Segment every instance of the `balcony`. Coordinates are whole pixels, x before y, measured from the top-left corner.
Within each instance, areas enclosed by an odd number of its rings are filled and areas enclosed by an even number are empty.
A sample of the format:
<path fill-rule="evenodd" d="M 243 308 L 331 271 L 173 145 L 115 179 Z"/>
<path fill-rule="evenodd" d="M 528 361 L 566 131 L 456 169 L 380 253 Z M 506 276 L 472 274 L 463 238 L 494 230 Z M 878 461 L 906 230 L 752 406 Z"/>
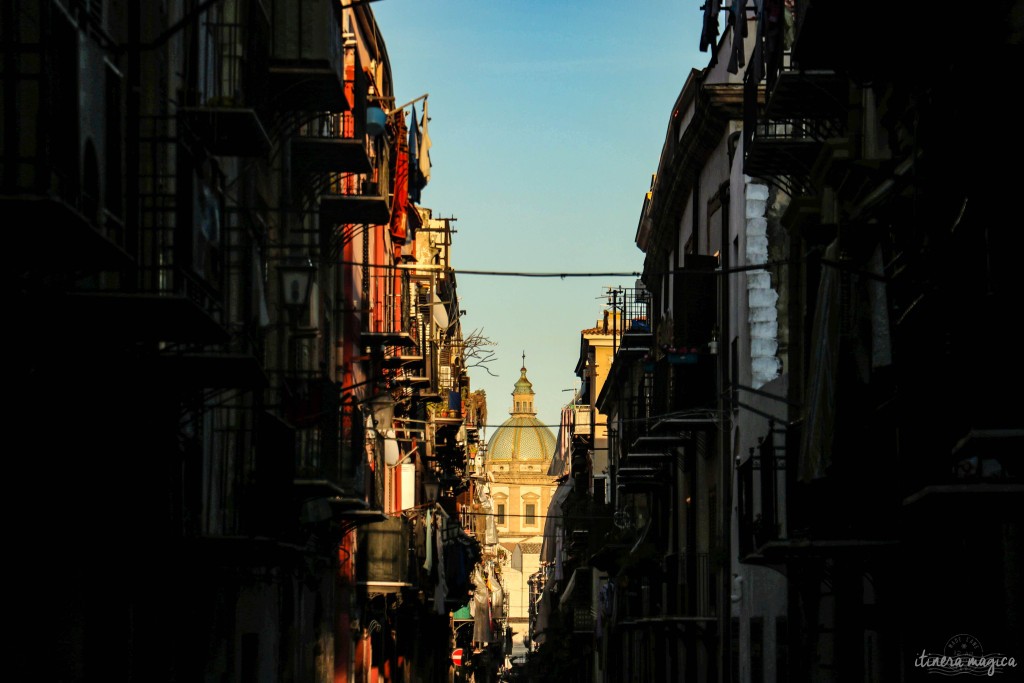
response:
<path fill-rule="evenodd" d="M 143 173 L 139 178 L 142 228 L 139 265 L 135 291 L 100 291 L 82 296 L 89 298 L 96 326 L 107 324 L 110 329 L 140 335 L 134 338 L 164 341 L 227 342 L 225 308 L 230 231 L 237 229 L 229 226 L 223 187 L 224 179 L 216 164 L 199 165 L 178 147 L 177 140 L 177 120 L 172 117 L 151 117 L 143 120 L 141 145 Z"/>
<path fill-rule="evenodd" d="M 319 215 L 321 232 L 332 235 L 337 225 L 354 224 L 385 225 L 391 220 L 391 207 L 388 147 L 384 140 L 378 139 L 373 149 L 370 172 L 352 177 L 336 173 L 329 174 L 319 198 Z"/>
<path fill-rule="evenodd" d="M 407 372 L 419 370 L 422 371 L 424 359 L 422 355 L 405 353 L 402 349 L 396 348 L 385 349 L 382 363 L 385 368 L 392 369 L 397 369 L 402 368 Z"/>
<path fill-rule="evenodd" d="M 175 288 L 169 287 L 158 292 L 132 293 L 112 291 L 71 292 L 55 302 L 50 312 L 63 316 L 64 323 L 80 331 L 83 335 L 113 340 L 128 339 L 139 341 L 215 344 L 228 342 L 229 335 L 220 322 L 217 312 L 204 305 L 204 301 L 209 301 L 204 294 L 205 288 L 185 271 L 174 271 Z M 199 296 L 199 301 L 192 297 L 192 292 Z M 171 275 L 172 271 L 168 270 L 164 274 Z"/>
<path fill-rule="evenodd" d="M 751 176 L 775 179 L 793 195 L 807 186 L 812 169 L 826 140 L 843 136 L 845 128 L 848 83 L 830 70 L 801 69 L 793 62 L 789 53 L 766 54 L 764 43 L 757 43 L 744 79 L 744 172 Z M 761 74 L 767 75 L 765 87 L 754 77 Z"/>
<path fill-rule="evenodd" d="M 379 523 L 366 525 L 361 531 L 358 543 L 361 548 L 365 548 L 364 555 L 365 559 L 361 561 L 359 569 L 359 584 L 372 592 L 397 592 L 402 588 L 412 587 L 412 574 L 409 567 L 409 526 L 403 516 L 389 518 Z"/>
<path fill-rule="evenodd" d="M 10 3 L 12 24 L 3 26 L 7 55 L 0 79 L 4 86 L 0 101 L 5 113 L 0 120 L 0 132 L 6 141 L 0 148 L 0 209 L 4 216 L 8 252 L 17 256 L 12 269 L 25 274 L 75 273 L 78 277 L 105 271 L 129 270 L 135 266 L 135 254 L 126 250 L 123 217 L 124 182 L 123 145 L 124 116 L 120 108 L 108 104 L 119 100 L 124 87 L 119 73 L 112 67 L 105 52 L 81 30 L 69 12 L 47 10 L 33 20 L 28 17 L 42 10 L 42 5 L 26 14 Z M 81 78 L 90 82 L 88 92 L 79 88 Z"/>
<path fill-rule="evenodd" d="M 911 494 L 904 497 L 902 505 L 909 520 L 934 523 L 936 519 L 961 519 L 971 516 L 994 519 L 1003 518 L 1019 510 L 1024 500 L 1024 429 L 1006 426 L 998 428 L 970 428 L 956 443 L 948 460 L 948 476 L 941 478 L 930 477 L 931 481 L 921 482 Z"/>
<path fill-rule="evenodd" d="M 355 117 L 349 112 L 316 114 L 301 126 L 296 136 L 291 139 L 291 151 L 293 163 L 298 171 L 320 173 L 347 173 L 368 174 L 373 170 L 368 152 L 369 138 L 363 133 L 358 133 Z"/>
<path fill-rule="evenodd" d="M 162 385 L 189 388 L 222 388 L 261 389 L 269 386 L 269 380 L 259 360 L 251 353 L 206 352 L 184 353 L 164 352 L 154 358 L 147 372 L 154 381 Z"/>
<path fill-rule="evenodd" d="M 267 47 L 270 35 L 269 17 L 261 0 L 246 0 L 232 7 L 214 8 L 202 15 L 199 28 L 199 40 L 203 47 L 198 71 L 201 75 L 199 86 L 190 96 L 191 103 L 178 109 L 183 129 L 215 155 L 246 157 L 256 157 L 265 155 L 271 147 L 269 136 L 256 109 L 263 105 L 268 58 Z"/>
<path fill-rule="evenodd" d="M 346 96 L 344 77 L 344 58 L 339 4 L 328 0 L 271 0 L 271 25 L 272 29 L 269 80 L 274 108 L 292 111 L 316 111 L 339 112 L 347 110 L 351 104 Z"/>
<path fill-rule="evenodd" d="M 357 467 L 348 450 L 349 445 L 341 441 L 343 411 L 352 409 L 342 405 L 340 386 L 323 377 L 311 376 L 307 378 L 290 377 L 285 380 L 282 390 L 282 401 L 287 422 L 295 427 L 294 478 L 293 486 L 296 497 L 302 501 L 343 498 L 356 489 Z"/>
<path fill-rule="evenodd" d="M 368 78 L 361 67 L 358 50 L 353 47 L 346 47 L 345 58 L 345 93 L 350 105 L 350 111 L 340 112 L 318 112 L 302 123 L 291 141 L 292 161 L 299 173 L 351 173 L 364 174 L 371 173 L 373 169 L 371 154 L 373 139 L 367 136 L 366 127 Z"/>
<path fill-rule="evenodd" d="M 771 119 L 826 119 L 837 120 L 846 117 L 849 84 L 846 79 L 829 70 L 816 70 L 802 69 L 792 63 L 789 54 L 784 56 L 782 67 L 774 75 L 769 73 L 766 92 L 765 116 Z"/>
<path fill-rule="evenodd" d="M 651 297 L 650 292 L 638 282 L 639 287 L 613 290 L 612 307 L 621 314 L 617 320 L 621 322 L 620 337 L 620 351 L 639 350 L 648 351 L 652 341 Z"/>
<path fill-rule="evenodd" d="M 590 405 L 573 405 L 573 436 L 580 438 L 588 438 L 592 436 L 592 428 L 591 424 L 592 416 L 592 411 Z"/>
<path fill-rule="evenodd" d="M 825 140 L 839 135 L 839 129 L 832 122 L 791 119 L 764 119 L 757 122 L 749 134 L 744 156 L 744 172 L 751 176 L 772 178 L 793 177 L 802 181 L 809 176 Z"/>
<path fill-rule="evenodd" d="M 893 539 L 894 529 L 872 529 L 869 520 L 872 510 L 880 504 L 878 500 L 862 499 L 860 509 L 851 509 L 846 495 L 837 495 L 833 487 L 848 487 L 849 483 L 827 481 L 803 482 L 798 480 L 798 455 L 801 444 L 801 427 L 797 423 L 781 429 L 771 422 L 768 432 L 748 458 L 737 466 L 738 488 L 738 532 L 739 560 L 744 563 L 783 567 L 790 562 L 825 556 L 840 557 L 862 557 L 870 555 L 887 555 L 896 549 L 898 543 Z"/>
<path fill-rule="evenodd" d="M 171 163 L 172 151 L 177 148 L 174 117 L 143 119 L 143 173 L 139 179 L 141 191 L 141 227 L 139 259 L 131 275 L 116 281 L 101 281 L 96 289 L 75 291 L 52 303 L 63 312 L 66 323 L 94 337 L 103 339 L 204 344 L 223 344 L 230 339 L 225 325 L 226 255 L 229 239 L 224 197 L 220 190 L 223 181 L 214 164 L 200 171 L 183 152 L 178 151 L 176 163 Z M 180 363 L 185 357 L 168 357 L 160 363 Z"/>
<path fill-rule="evenodd" d="M 10 229 L 8 233 L 13 241 L 10 245 L 11 253 L 18 253 L 20 265 L 28 269 L 44 272 L 122 270 L 133 267 L 135 260 L 123 247 L 123 231 L 120 221 L 104 211 L 102 220 L 92 218 L 81 210 L 77 198 L 59 193 L 13 190 L 12 192 L 0 191 L 0 209 L 7 218 Z"/>
<path fill-rule="evenodd" d="M 458 430 L 463 424 L 464 420 L 460 411 L 450 410 L 444 410 L 441 415 L 434 416 L 433 421 L 438 431 L 445 430 Z"/>
<path fill-rule="evenodd" d="M 360 346 L 366 347 L 383 346 L 388 346 L 410 348 L 415 348 L 415 340 L 408 332 L 400 331 L 368 331 L 360 333 Z"/>

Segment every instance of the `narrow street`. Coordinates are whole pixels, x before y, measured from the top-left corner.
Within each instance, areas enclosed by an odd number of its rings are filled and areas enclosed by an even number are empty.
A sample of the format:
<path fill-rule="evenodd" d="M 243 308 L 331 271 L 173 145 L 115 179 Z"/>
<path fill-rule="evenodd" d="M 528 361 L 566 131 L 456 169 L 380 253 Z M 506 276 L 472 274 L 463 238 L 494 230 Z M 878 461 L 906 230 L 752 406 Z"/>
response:
<path fill-rule="evenodd" d="M 559 2 L 535 0 L 5 0 L 0 6 L 0 214 L 13 242 L 4 270 L 13 307 L 7 417 L 12 486 L 24 487 L 9 556 L 24 559 L 11 624 L 36 642 L 14 665 L 13 680 L 77 683 L 926 683 L 982 677 L 1024 682 L 1024 398 L 1024 366 L 1018 340 L 1024 135 L 1016 92 L 1024 59 L 1024 0 L 944 7 L 876 0 L 674 0 Z"/>

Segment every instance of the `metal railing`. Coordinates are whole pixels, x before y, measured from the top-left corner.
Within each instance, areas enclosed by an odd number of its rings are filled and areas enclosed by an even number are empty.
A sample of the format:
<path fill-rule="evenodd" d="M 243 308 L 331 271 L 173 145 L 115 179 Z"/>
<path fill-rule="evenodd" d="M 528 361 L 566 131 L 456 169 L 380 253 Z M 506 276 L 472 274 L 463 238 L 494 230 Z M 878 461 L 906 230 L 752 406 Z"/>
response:
<path fill-rule="evenodd" d="M 791 500 L 793 488 L 790 483 L 796 470 L 788 466 L 784 443 L 791 437 L 790 430 L 778 430 L 771 421 L 768 432 L 757 448 L 751 448 L 750 457 L 737 466 L 738 484 L 738 498 L 739 552 L 741 559 L 754 552 L 766 543 L 786 536 L 787 505 Z M 780 487 L 779 472 L 785 473 Z M 778 437 L 781 433 L 785 437 L 780 445 Z"/>
<path fill-rule="evenodd" d="M 575 405 L 572 407 L 573 413 L 573 432 L 574 436 L 590 436 L 592 432 L 591 419 L 591 406 L 587 405 Z"/>
<path fill-rule="evenodd" d="M 609 331 L 621 339 L 625 334 L 649 334 L 652 330 L 651 307 L 652 298 L 650 292 L 642 286 L 633 288 L 610 288 L 606 295 L 612 317 L 608 323 Z"/>
<path fill-rule="evenodd" d="M 139 287 L 143 292 L 182 296 L 192 301 L 212 314 L 220 315 L 224 282 L 226 237 L 223 233 L 226 210 L 216 177 L 203 179 L 197 173 L 181 174 L 178 169 L 186 162 L 177 143 L 177 121 L 171 116 L 149 116 L 142 119 L 142 137 L 140 147 L 143 170 L 139 177 L 141 212 L 141 254 Z M 180 178 L 191 178 L 191 188 L 180 187 Z M 191 218 L 187 223 L 188 235 L 179 224 L 185 215 Z"/>

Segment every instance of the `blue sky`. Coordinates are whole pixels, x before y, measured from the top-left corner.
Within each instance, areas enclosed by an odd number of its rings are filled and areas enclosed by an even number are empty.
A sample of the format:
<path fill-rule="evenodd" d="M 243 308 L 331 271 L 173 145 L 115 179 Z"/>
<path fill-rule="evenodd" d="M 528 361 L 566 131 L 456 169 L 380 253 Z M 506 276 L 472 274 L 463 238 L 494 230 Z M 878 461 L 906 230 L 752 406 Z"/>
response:
<path fill-rule="evenodd" d="M 708 54 L 699 52 L 700 0 L 382 0 L 372 5 L 388 51 L 399 104 L 429 92 L 432 175 L 420 201 L 438 216 L 457 217 L 451 262 L 457 270 L 556 272 L 634 272 L 642 270 L 643 255 L 633 242 L 642 202 L 658 162 L 672 106 L 690 69 L 706 67 Z M 488 365 L 497 378 L 477 368 L 470 373 L 473 388 L 487 390 L 490 425 L 505 421 L 524 351 L 540 417 L 546 424 L 557 424 L 560 408 L 571 399 L 582 329 L 593 326 L 600 315 L 607 286 L 633 286 L 634 277 L 538 279 L 463 274 L 458 276 L 464 332 L 480 329 L 496 343 L 496 359 Z"/>

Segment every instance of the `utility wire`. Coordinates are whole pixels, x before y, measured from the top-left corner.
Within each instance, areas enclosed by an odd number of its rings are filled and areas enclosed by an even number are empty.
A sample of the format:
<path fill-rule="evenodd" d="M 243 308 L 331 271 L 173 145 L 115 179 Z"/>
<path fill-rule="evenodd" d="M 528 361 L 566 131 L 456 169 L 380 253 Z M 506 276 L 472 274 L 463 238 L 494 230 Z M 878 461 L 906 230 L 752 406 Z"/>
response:
<path fill-rule="evenodd" d="M 551 278 L 616 277 L 641 277 L 642 273 L 638 271 L 608 271 L 604 272 L 584 271 L 562 272 L 538 271 L 510 271 L 445 268 L 444 270 L 455 275 L 473 275 L 507 277 Z M 791 260 L 784 259 L 758 264 L 731 267 L 727 269 L 719 268 L 705 270 L 680 267 L 650 272 L 651 275 L 659 275 L 702 276 L 730 274 L 755 270 L 766 270 L 779 266 L 791 264 Z M 372 268 L 415 271 L 418 266 L 412 263 L 402 267 L 396 264 L 380 263 L 382 264 L 340 260 L 331 262 L 336 265 L 349 265 Z M 875 278 L 882 277 L 874 274 L 870 275 Z M 824 265 L 838 265 L 830 262 Z"/>

